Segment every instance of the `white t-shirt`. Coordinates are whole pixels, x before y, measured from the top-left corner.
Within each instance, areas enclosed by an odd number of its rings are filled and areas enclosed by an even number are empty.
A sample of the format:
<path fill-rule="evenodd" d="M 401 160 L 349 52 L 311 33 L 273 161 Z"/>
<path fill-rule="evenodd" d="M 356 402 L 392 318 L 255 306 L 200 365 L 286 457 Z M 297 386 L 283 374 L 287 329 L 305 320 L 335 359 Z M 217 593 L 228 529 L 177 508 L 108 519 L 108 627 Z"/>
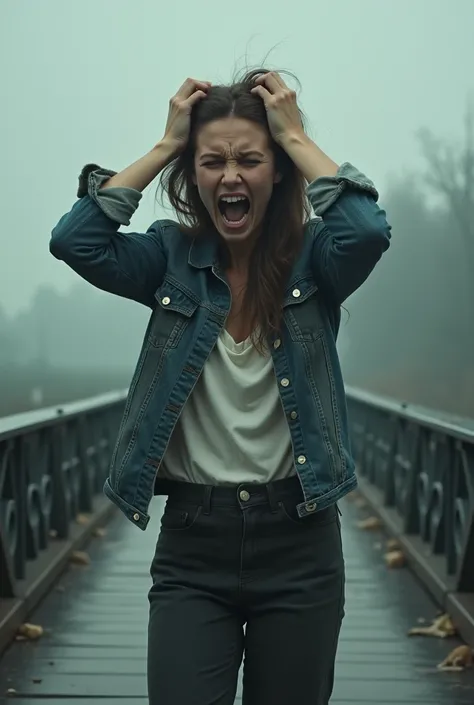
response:
<path fill-rule="evenodd" d="M 230 334 L 223 328 L 198 381 L 182 411 L 171 437 L 160 468 L 159 477 L 194 483 L 217 485 L 248 483 L 264 483 L 285 478 L 295 473 L 290 433 L 280 398 L 270 353 L 262 355 L 255 349 L 250 339 L 236 343 Z"/>

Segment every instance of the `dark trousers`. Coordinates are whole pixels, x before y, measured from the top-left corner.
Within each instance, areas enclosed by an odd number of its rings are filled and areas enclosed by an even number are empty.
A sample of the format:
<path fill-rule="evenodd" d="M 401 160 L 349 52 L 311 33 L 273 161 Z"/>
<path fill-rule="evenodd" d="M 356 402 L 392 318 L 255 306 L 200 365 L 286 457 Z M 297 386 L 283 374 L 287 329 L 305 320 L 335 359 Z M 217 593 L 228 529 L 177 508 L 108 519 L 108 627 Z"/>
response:
<path fill-rule="evenodd" d="M 151 571 L 153 583 L 149 596 L 148 687 L 150 705 L 232 705 L 236 696 L 238 671 L 244 659 L 242 705 L 327 705 L 332 691 L 336 650 L 344 608 L 344 569 L 338 508 L 334 505 L 303 519 L 298 518 L 295 506 L 302 498 L 299 480 L 295 477 L 266 485 L 244 485 L 230 488 L 166 482 L 158 486 L 158 492 L 168 496 Z"/>

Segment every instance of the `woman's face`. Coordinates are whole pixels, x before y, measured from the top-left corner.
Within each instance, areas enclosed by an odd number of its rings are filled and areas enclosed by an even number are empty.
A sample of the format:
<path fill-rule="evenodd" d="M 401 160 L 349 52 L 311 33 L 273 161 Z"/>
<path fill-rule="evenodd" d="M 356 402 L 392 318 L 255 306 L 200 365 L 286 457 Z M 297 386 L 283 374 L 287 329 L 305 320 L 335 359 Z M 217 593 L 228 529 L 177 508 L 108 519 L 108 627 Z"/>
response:
<path fill-rule="evenodd" d="M 274 155 L 269 143 L 269 136 L 265 129 L 256 123 L 241 118 L 229 117 L 216 120 L 204 125 L 197 134 L 194 161 L 194 181 L 197 186 L 200 197 L 221 236 L 230 244 L 258 235 L 274 186 L 281 178 L 275 169 Z"/>

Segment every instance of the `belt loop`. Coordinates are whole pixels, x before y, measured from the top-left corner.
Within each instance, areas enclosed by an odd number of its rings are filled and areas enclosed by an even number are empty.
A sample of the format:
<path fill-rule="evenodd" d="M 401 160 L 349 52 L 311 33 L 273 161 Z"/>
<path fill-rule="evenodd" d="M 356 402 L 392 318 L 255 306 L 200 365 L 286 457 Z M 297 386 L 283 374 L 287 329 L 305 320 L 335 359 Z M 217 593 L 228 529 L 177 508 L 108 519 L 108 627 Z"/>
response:
<path fill-rule="evenodd" d="M 203 494 L 203 500 L 202 504 L 203 510 L 204 515 L 210 515 L 211 511 L 211 504 L 212 486 L 205 484 Z"/>
<path fill-rule="evenodd" d="M 269 505 L 272 513 L 277 513 L 279 508 L 274 485 L 273 483 L 267 483 L 266 487 L 268 498 Z"/>

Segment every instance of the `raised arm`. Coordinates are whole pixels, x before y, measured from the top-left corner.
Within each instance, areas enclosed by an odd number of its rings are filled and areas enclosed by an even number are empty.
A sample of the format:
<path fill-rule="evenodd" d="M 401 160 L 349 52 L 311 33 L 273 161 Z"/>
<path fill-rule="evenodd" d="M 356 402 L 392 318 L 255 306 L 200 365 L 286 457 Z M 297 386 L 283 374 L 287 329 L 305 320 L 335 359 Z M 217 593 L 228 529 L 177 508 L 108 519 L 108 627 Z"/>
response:
<path fill-rule="evenodd" d="M 260 95 L 266 107 L 269 125 L 273 138 L 287 153 L 309 183 L 307 194 L 317 219 L 312 226 L 313 242 L 313 266 L 320 290 L 339 305 L 364 282 L 385 250 L 389 248 L 391 228 L 386 221 L 385 213 L 377 204 L 378 194 L 372 182 L 350 164 L 346 162 L 339 167 L 305 134 L 297 104 L 295 91 L 290 90 L 279 74 L 269 73 L 258 78 L 253 92 Z"/>
<path fill-rule="evenodd" d="M 69 265 L 76 273 L 95 286 L 108 292 L 152 306 L 154 293 L 164 275 L 166 267 L 166 257 L 163 248 L 161 228 L 159 221 L 153 224 L 146 233 L 123 233 L 119 231 L 120 225 L 128 225 L 133 214 L 142 196 L 141 192 L 158 174 L 168 162 L 171 154 L 164 143 L 160 143 L 149 153 L 118 175 L 91 164 L 85 167 L 79 179 L 78 200 L 70 211 L 61 218 L 53 230 L 50 242 L 50 252 L 57 258 Z"/>
<path fill-rule="evenodd" d="M 387 222 L 384 211 L 377 204 L 378 194 L 372 182 L 352 165 L 346 162 L 339 167 L 313 142 L 304 133 L 289 133 L 283 142 L 285 149 L 308 181 L 307 196 L 317 218 L 313 225 L 313 267 L 320 289 L 335 303 L 339 305 L 362 285 L 390 244 L 391 228 Z"/>
<path fill-rule="evenodd" d="M 84 168 L 79 181 L 78 200 L 70 211 L 62 217 L 51 233 L 50 250 L 53 255 L 66 263 L 83 278 L 100 289 L 152 306 L 154 301 L 154 294 L 166 271 L 166 258 L 159 221 L 153 224 L 146 233 L 120 233 L 119 226 L 128 224 L 142 196 L 142 192 L 171 161 L 180 153 L 188 139 L 192 106 L 205 96 L 209 84 L 188 79 L 170 101 L 170 109 L 163 139 L 147 154 L 119 173 L 102 169 L 96 165 L 89 165 Z"/>
<path fill-rule="evenodd" d="M 308 186 L 307 192 L 309 200 L 317 217 L 312 224 L 313 244 L 313 269 L 321 290 L 336 304 L 340 305 L 364 283 L 383 254 L 390 247 L 391 227 L 387 222 L 385 211 L 378 206 L 377 201 L 378 194 L 373 185 L 365 176 L 349 163 L 343 163 L 334 176 L 319 177 Z"/>

